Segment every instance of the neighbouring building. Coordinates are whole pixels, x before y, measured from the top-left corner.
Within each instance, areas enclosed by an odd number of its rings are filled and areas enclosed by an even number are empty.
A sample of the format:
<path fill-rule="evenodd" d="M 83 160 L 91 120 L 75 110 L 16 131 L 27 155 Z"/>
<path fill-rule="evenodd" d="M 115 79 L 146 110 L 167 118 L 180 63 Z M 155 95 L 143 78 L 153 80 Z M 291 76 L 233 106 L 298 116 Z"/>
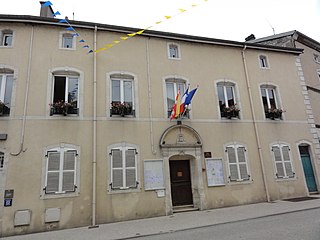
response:
<path fill-rule="evenodd" d="M 295 30 L 257 39 L 252 39 L 248 42 L 268 45 L 288 47 L 304 49 L 303 54 L 300 55 L 301 62 L 298 69 L 304 73 L 299 76 L 305 86 L 305 90 L 308 92 L 308 96 L 305 96 L 305 104 L 308 106 L 307 115 L 311 128 L 311 132 L 314 137 L 314 143 L 319 143 L 320 139 L 320 68 L 320 43 L 298 31 Z M 307 174 L 307 183 L 309 191 L 317 191 L 317 185 L 313 176 L 314 174 L 314 163 L 310 162 L 303 157 L 303 165 L 306 176 Z M 316 149 L 316 154 L 320 153 L 320 149 Z"/>
<path fill-rule="evenodd" d="M 147 30 L 76 21 L 63 22 L 53 18 L 30 16 L 0 15 L 0 98 L 1 102 L 0 131 L 0 227 L 2 236 L 101 224 L 125 220 L 168 215 L 185 208 L 201 210 L 310 195 L 302 164 L 304 158 L 312 163 L 314 180 L 317 188 L 319 181 L 320 146 L 315 136 L 315 124 L 310 118 L 310 99 L 301 65 L 302 48 L 269 46 Z M 191 104 L 180 120 L 169 120 L 177 92 L 184 93 L 190 84 L 190 90 L 199 85 Z"/>

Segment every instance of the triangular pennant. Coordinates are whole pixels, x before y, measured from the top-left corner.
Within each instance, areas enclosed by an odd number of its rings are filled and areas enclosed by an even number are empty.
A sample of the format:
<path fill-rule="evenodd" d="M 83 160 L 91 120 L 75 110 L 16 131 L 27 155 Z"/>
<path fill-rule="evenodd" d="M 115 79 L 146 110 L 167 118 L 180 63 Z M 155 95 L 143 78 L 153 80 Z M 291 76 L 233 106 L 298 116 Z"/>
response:
<path fill-rule="evenodd" d="M 86 41 L 82 39 L 78 42 L 84 43 Z"/>
<path fill-rule="evenodd" d="M 163 21 L 159 21 L 154 24 L 159 24 Z"/>
<path fill-rule="evenodd" d="M 192 4 L 192 8 L 193 7 L 199 6 L 196 4 Z"/>
<path fill-rule="evenodd" d="M 89 50 L 88 53 L 89 55 L 89 53 L 93 53 L 93 50 Z"/>
<path fill-rule="evenodd" d="M 68 23 L 67 20 L 63 19 L 59 20 L 59 23 Z"/>
<path fill-rule="evenodd" d="M 84 45 L 83 48 L 89 48 L 89 46 L 88 45 Z"/>
<path fill-rule="evenodd" d="M 178 10 L 182 13 L 186 11 L 185 9 L 180 9 Z"/>
<path fill-rule="evenodd" d="M 69 27 L 67 28 L 66 29 L 66 30 L 73 31 L 74 31 L 74 28 L 73 27 Z"/>
<path fill-rule="evenodd" d="M 130 37 L 132 37 L 136 35 L 136 33 L 135 33 L 126 34 Z"/>
<path fill-rule="evenodd" d="M 58 11 L 53 14 L 54 16 L 55 17 L 59 15 L 60 15 L 62 14 Z"/>
<path fill-rule="evenodd" d="M 113 47 L 113 44 L 106 44 L 105 46 L 109 48 Z"/>
<path fill-rule="evenodd" d="M 112 41 L 116 44 L 120 43 L 120 41 L 116 40 L 114 41 Z"/>
<path fill-rule="evenodd" d="M 145 30 L 141 30 L 135 33 L 137 33 L 137 34 L 141 35 Z"/>
<path fill-rule="evenodd" d="M 81 36 L 77 33 L 73 34 L 71 35 L 73 36 Z"/>
<path fill-rule="evenodd" d="M 166 19 L 170 19 L 172 17 L 170 16 L 165 16 Z"/>
<path fill-rule="evenodd" d="M 127 37 L 120 37 L 121 40 L 127 40 L 129 38 Z"/>
<path fill-rule="evenodd" d="M 41 6 L 43 7 L 47 7 L 53 5 L 50 1 L 48 1 L 44 2 Z"/>

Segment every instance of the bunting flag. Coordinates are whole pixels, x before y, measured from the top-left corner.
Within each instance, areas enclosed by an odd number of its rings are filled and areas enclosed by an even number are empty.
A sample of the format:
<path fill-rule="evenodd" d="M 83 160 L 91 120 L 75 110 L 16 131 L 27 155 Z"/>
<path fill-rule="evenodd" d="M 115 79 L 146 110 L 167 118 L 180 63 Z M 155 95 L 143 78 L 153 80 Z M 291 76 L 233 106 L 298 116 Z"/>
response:
<path fill-rule="evenodd" d="M 150 26 L 144 29 L 131 33 L 125 35 L 127 36 L 122 36 L 121 35 L 120 40 L 126 40 L 137 35 L 141 35 L 144 31 L 149 29 L 153 27 L 153 25 Z M 168 20 L 173 18 L 187 11 L 187 9 L 183 8 L 179 8 L 178 11 L 178 13 L 174 15 L 166 15 L 164 16 L 165 20 Z M 153 24 L 157 25 L 163 22 L 163 20 L 161 20 L 156 22 Z M 200 4 L 192 4 L 191 7 L 192 8 L 196 7 Z M 96 52 L 101 52 L 101 49 L 97 50 L 94 51 Z M 201 1 L 207 2 L 210 0 L 203 0 Z M 118 40 L 116 44 L 120 43 Z M 115 45 L 108 47 L 110 48 L 114 46 Z M 115 42 L 114 40 L 113 42 Z"/>
<path fill-rule="evenodd" d="M 170 120 L 178 118 L 180 114 L 180 108 L 181 102 L 180 95 L 180 91 L 179 89 L 175 100 L 175 105 L 174 103 L 171 115 Z"/>
<path fill-rule="evenodd" d="M 42 6 L 43 7 L 47 7 L 53 5 L 50 1 L 47 1 L 43 3 Z"/>

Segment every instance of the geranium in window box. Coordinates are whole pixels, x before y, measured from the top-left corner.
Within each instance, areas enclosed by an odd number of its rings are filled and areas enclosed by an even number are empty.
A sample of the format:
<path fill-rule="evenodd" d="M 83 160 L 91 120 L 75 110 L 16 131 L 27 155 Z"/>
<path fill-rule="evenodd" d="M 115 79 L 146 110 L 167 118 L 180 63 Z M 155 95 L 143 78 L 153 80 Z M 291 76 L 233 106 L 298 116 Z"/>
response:
<path fill-rule="evenodd" d="M 8 115 L 10 112 L 10 108 L 5 105 L 8 105 L 0 100 L 0 116 L 4 115 Z"/>
<path fill-rule="evenodd" d="M 132 104 L 125 102 L 124 103 L 118 102 L 113 102 L 111 103 L 110 116 L 116 115 L 120 115 L 122 117 L 130 115 L 134 115 L 134 111 L 132 105 Z"/>
<path fill-rule="evenodd" d="M 50 115 L 62 115 L 66 116 L 68 113 L 73 112 L 74 108 L 74 104 L 66 102 L 62 100 L 60 101 L 49 104 L 51 108 L 50 111 Z"/>
<path fill-rule="evenodd" d="M 272 108 L 268 109 L 265 113 L 267 119 L 268 118 L 272 120 L 279 119 L 283 118 L 282 117 L 282 113 L 285 112 L 283 109 L 279 108 Z"/>
<path fill-rule="evenodd" d="M 224 107 L 222 111 L 222 117 L 225 117 L 229 119 L 234 118 L 239 118 L 239 114 L 240 110 L 236 105 L 233 105 L 229 107 Z"/>

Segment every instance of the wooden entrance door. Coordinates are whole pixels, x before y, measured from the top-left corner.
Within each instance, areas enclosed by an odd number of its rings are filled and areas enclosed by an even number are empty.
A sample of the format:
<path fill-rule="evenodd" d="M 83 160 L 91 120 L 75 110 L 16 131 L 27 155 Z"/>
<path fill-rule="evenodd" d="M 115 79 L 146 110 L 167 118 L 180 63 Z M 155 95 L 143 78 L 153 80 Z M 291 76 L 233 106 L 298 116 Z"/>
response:
<path fill-rule="evenodd" d="M 193 203 L 192 191 L 191 186 L 190 165 L 190 164 L 189 160 L 172 160 L 174 161 L 169 161 L 170 165 L 170 170 L 171 190 L 172 202 L 173 206 L 188 205 L 194 204 Z"/>

